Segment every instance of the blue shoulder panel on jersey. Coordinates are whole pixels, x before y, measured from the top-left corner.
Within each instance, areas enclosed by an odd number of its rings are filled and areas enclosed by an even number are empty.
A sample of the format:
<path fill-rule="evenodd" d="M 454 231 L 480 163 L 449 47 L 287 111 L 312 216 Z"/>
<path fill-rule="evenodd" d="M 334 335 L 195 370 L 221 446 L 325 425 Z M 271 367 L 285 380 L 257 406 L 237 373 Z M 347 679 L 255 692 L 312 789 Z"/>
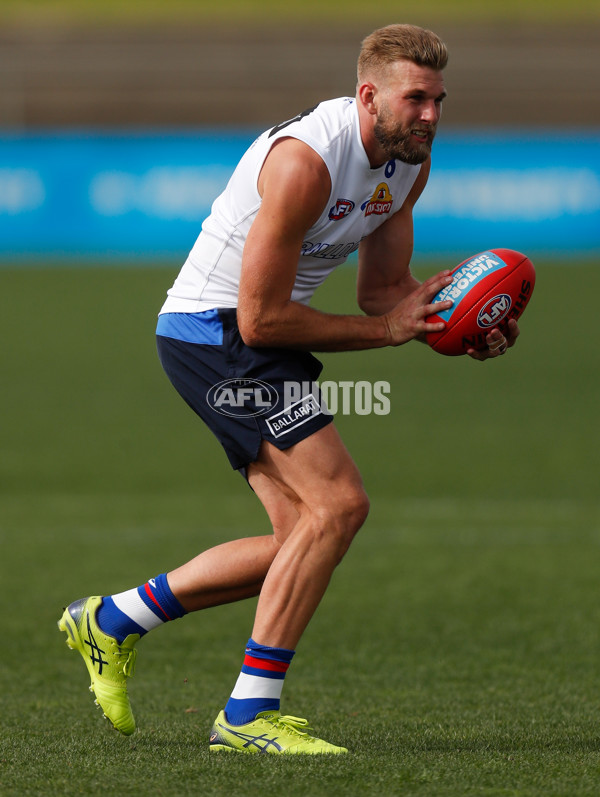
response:
<path fill-rule="evenodd" d="M 198 313 L 167 313 L 159 315 L 157 325 L 156 334 L 162 336 L 192 343 L 216 345 L 221 345 L 223 341 L 223 327 L 217 309 L 212 309 L 207 311 Z"/>

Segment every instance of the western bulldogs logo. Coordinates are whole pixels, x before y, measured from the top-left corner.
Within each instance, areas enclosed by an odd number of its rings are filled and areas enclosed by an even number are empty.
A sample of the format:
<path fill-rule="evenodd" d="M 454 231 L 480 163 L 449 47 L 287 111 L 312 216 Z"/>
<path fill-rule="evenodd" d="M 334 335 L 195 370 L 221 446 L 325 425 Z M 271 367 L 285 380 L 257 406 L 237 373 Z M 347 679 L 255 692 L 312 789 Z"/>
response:
<path fill-rule="evenodd" d="M 353 201 L 345 199 L 338 199 L 333 207 L 329 211 L 328 218 L 333 221 L 337 221 L 342 219 L 349 215 L 356 205 Z"/>
<path fill-rule="evenodd" d="M 382 182 L 376 188 L 371 198 L 364 203 L 361 207 L 366 217 L 372 214 L 381 215 L 389 213 L 391 211 L 393 200 L 390 190 L 387 184 Z"/>

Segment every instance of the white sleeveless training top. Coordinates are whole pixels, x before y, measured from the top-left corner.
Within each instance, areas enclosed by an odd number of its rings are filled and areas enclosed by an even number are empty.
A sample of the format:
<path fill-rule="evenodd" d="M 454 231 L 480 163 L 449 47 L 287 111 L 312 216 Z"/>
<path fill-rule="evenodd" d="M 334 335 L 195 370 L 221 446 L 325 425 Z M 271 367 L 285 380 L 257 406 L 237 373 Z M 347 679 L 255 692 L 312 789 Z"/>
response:
<path fill-rule="evenodd" d="M 197 240 L 168 295 L 160 313 L 197 313 L 216 308 L 236 307 L 244 242 L 261 203 L 257 182 L 262 165 L 274 142 L 281 137 L 293 137 L 303 141 L 316 151 L 327 165 L 331 179 L 331 194 L 319 219 L 307 232 L 300 252 L 292 300 L 307 304 L 315 291 L 337 265 L 358 249 L 360 241 L 400 209 L 421 169 L 393 159 L 379 168 L 371 168 L 361 140 L 358 112 L 354 99 L 346 97 L 327 101 L 262 134 L 244 154 L 224 191 L 215 201 Z"/>

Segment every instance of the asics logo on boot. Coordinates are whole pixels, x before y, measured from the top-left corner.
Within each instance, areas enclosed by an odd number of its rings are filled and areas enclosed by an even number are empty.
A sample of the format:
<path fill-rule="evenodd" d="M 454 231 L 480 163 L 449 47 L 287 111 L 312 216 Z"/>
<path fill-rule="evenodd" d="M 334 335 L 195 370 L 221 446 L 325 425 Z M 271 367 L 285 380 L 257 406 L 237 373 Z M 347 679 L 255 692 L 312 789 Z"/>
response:
<path fill-rule="evenodd" d="M 283 749 L 276 741 L 276 737 L 272 739 L 267 738 L 265 733 L 259 736 L 255 736 L 238 732 L 229 727 L 220 726 L 229 734 L 234 736 L 244 741 L 244 748 L 254 747 L 258 748 L 261 752 L 267 752 L 269 746 L 274 746 L 279 753 Z"/>
<path fill-rule="evenodd" d="M 103 665 L 108 664 L 108 660 L 104 660 L 101 655 L 105 653 L 97 644 L 92 632 L 90 624 L 89 613 L 86 614 L 88 639 L 83 642 L 90 647 L 91 662 L 94 664 L 98 664 L 98 674 L 101 676 Z"/>

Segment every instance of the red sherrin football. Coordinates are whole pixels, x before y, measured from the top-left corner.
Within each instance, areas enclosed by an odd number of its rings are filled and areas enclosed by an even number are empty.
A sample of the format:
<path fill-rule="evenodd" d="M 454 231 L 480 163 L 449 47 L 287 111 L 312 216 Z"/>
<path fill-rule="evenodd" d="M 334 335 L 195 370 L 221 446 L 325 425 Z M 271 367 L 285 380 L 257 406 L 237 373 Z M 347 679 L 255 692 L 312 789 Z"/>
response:
<path fill-rule="evenodd" d="M 535 285 L 535 269 L 530 259 L 523 254 L 513 250 L 500 248 L 483 252 L 467 259 L 453 269 L 453 282 L 437 294 L 432 301 L 436 303 L 450 298 L 455 302 L 451 308 L 429 316 L 427 322 L 445 321 L 447 327 L 441 332 L 427 333 L 426 338 L 429 345 L 436 351 L 445 355 L 462 355 L 469 349 L 486 349 L 486 335 L 496 327 L 505 333 L 510 318 L 518 319 L 529 302 Z"/>

